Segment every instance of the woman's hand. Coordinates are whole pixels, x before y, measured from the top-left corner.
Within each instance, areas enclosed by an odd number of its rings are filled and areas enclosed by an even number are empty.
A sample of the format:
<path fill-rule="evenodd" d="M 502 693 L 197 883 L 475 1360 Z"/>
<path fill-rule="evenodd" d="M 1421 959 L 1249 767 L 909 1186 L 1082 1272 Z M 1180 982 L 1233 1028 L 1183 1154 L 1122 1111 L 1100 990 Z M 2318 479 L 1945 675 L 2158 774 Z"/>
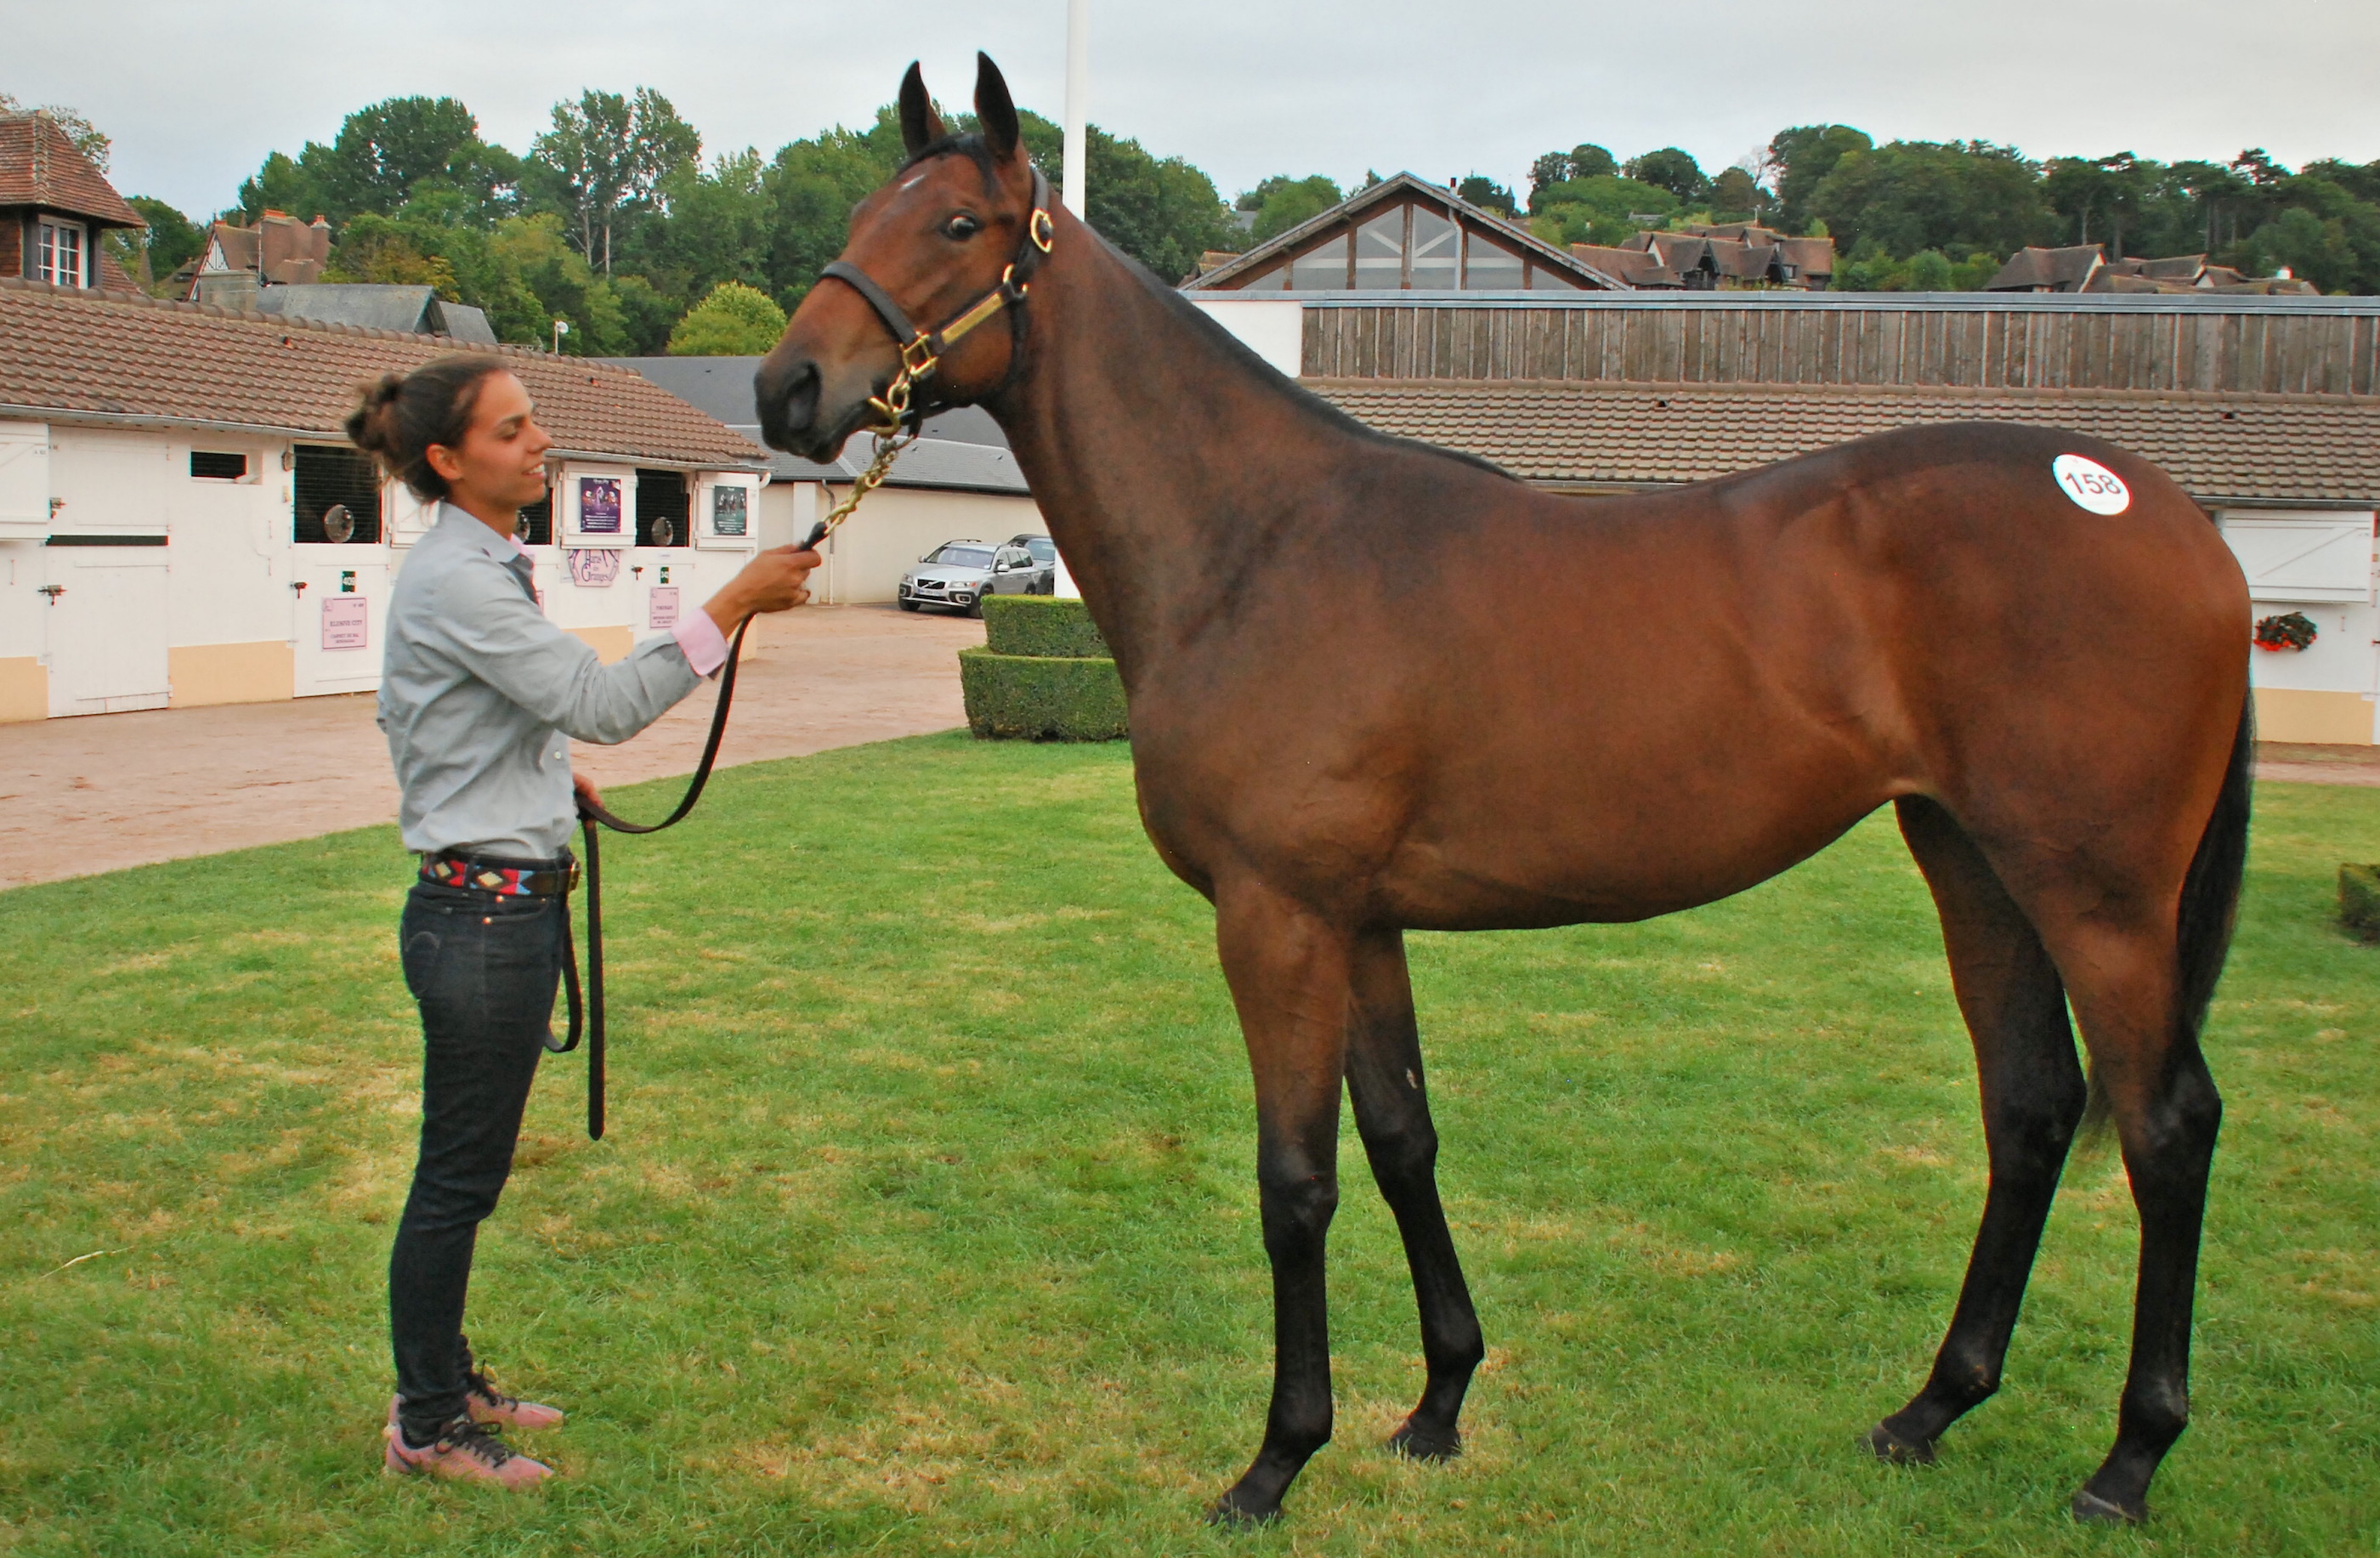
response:
<path fill-rule="evenodd" d="M 586 774 L 573 773 L 573 789 L 577 796 L 588 805 L 593 807 L 601 807 L 601 798 L 593 782 Z"/>
<path fill-rule="evenodd" d="M 822 560 L 817 553 L 790 545 L 761 552 L 703 605 L 723 635 L 731 635 L 748 616 L 793 609 L 809 601 L 806 578 Z"/>

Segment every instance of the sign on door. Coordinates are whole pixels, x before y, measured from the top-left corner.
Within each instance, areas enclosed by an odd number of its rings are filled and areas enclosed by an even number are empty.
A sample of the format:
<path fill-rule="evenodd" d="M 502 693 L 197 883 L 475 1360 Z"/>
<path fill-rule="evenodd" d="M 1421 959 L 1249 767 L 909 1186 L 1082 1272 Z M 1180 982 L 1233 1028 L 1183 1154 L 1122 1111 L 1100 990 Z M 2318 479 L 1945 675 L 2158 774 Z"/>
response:
<path fill-rule="evenodd" d="M 322 603 L 322 628 L 321 646 L 325 651 L 368 649 L 369 601 L 361 595 L 345 594 L 326 597 Z"/>

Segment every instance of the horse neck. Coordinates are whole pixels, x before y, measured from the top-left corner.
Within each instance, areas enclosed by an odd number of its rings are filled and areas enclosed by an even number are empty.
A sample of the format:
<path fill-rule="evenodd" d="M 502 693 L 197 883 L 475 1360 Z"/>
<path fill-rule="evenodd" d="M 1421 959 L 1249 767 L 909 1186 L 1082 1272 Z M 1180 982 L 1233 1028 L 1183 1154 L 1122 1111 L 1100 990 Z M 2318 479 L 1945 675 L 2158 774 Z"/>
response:
<path fill-rule="evenodd" d="M 1052 537 L 1128 682 L 1148 655 L 1191 634 L 1217 615 L 1199 594 L 1235 576 L 1293 517 L 1293 495 L 1353 441 L 1226 335 L 1127 264 L 1091 231 L 1062 212 L 1052 257 L 1032 283 L 1028 368 L 990 408 L 1002 426 Z"/>

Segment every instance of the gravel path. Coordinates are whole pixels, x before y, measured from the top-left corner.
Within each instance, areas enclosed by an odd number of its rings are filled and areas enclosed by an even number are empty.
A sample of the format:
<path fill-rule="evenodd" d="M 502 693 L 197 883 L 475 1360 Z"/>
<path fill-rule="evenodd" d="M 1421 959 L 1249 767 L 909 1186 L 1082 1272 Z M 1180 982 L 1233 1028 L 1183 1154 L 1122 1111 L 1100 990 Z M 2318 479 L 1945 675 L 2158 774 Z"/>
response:
<path fill-rule="evenodd" d="M 91 716 L 0 725 L 0 887 L 50 881 L 152 862 L 286 841 L 394 820 L 396 794 L 371 695 L 342 695 L 270 703 Z M 757 627 L 739 673 L 737 698 L 719 761 L 722 767 L 950 728 L 964 723 L 955 651 L 983 641 L 982 623 L 941 614 L 903 614 L 890 604 L 804 608 Z M 698 758 L 713 700 L 701 689 L 644 733 L 618 748 L 575 747 L 574 761 L 601 786 L 690 773 Z"/>

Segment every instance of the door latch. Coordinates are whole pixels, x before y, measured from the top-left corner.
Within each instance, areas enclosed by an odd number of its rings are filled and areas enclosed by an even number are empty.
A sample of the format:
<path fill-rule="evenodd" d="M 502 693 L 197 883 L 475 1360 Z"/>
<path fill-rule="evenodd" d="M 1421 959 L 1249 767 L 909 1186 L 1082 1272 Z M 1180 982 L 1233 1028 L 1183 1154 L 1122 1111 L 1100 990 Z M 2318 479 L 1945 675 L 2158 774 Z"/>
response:
<path fill-rule="evenodd" d="M 57 598 L 67 591 L 65 586 L 55 584 L 41 586 L 39 591 L 51 599 L 53 604 Z"/>

